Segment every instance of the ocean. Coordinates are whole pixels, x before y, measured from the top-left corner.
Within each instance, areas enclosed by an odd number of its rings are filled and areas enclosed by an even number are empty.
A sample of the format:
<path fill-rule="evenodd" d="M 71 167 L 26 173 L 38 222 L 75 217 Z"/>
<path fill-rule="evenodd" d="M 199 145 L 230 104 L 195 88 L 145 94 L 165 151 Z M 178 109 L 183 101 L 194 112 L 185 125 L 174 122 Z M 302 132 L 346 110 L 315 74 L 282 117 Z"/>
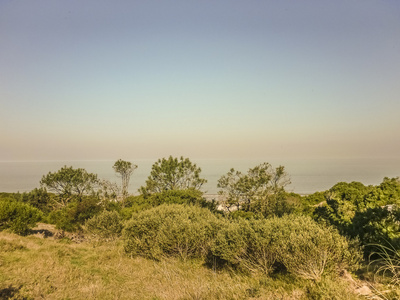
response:
<path fill-rule="evenodd" d="M 244 159 L 191 159 L 192 162 L 202 169 L 201 176 L 209 181 L 201 189 L 207 194 L 217 194 L 218 190 L 217 185 L 218 179 L 232 168 L 243 172 L 263 162 L 269 162 L 274 168 L 282 164 L 290 176 L 291 183 L 286 190 L 301 194 L 309 194 L 319 191 L 325 191 L 338 182 L 343 182 L 359 181 L 366 185 L 377 185 L 382 182 L 384 177 L 400 177 L 400 159 L 391 159 L 385 158 L 375 159 L 358 158 L 360 159 L 280 159 L 266 160 Z M 41 178 L 49 172 L 54 172 L 65 166 L 72 166 L 76 168 L 85 168 L 88 172 L 97 174 L 99 178 L 120 184 L 120 179 L 116 175 L 112 167 L 115 161 L 47 161 L 43 162 L 0 162 L 0 192 L 27 192 L 39 187 Z M 131 176 L 129 192 L 135 195 L 150 174 L 151 166 L 157 159 L 135 160 L 130 161 L 138 166 Z"/>

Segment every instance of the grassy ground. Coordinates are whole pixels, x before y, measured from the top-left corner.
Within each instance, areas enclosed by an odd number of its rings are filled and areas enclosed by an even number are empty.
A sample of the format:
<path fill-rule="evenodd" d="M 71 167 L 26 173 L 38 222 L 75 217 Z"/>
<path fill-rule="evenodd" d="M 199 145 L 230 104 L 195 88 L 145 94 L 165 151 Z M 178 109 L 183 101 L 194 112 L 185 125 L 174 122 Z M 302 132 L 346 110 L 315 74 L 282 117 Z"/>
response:
<path fill-rule="evenodd" d="M 73 243 L 66 239 L 59 240 L 34 236 L 23 237 L 0 231 L 0 299 L 162 299 L 365 299 L 355 293 L 356 285 L 350 281 L 342 278 L 326 279 L 318 283 L 297 279 L 289 275 L 280 275 L 272 276 L 236 274 L 228 271 L 215 271 L 203 265 L 201 261 L 183 261 L 175 259 L 165 259 L 159 262 L 138 258 L 131 258 L 125 255 L 120 242 L 106 243 L 101 244 L 93 242 Z"/>

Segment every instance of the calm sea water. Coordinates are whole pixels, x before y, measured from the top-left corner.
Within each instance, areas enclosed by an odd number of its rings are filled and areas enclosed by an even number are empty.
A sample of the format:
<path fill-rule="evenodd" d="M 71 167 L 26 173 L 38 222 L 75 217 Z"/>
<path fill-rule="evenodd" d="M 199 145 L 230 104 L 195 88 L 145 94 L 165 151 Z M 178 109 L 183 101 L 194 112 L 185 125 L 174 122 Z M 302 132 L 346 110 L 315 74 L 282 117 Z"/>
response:
<path fill-rule="evenodd" d="M 328 189 L 338 182 L 343 181 L 347 182 L 358 181 L 366 185 L 376 185 L 382 182 L 383 177 L 400 177 L 400 159 L 385 159 L 293 159 L 267 160 L 274 167 L 284 165 L 291 178 L 291 183 L 286 189 L 301 194 L 308 194 Z M 40 186 L 41 177 L 49 172 L 55 172 L 65 165 L 85 169 L 89 172 L 97 174 L 101 178 L 120 183 L 120 179 L 116 176 L 112 167 L 115 161 L 53 161 L 49 162 L 0 162 L 0 192 L 26 192 Z M 243 172 L 265 161 L 260 160 L 204 159 L 190 160 L 202 169 L 202 177 L 208 180 L 207 184 L 203 187 L 203 191 L 209 194 L 214 194 L 218 192 L 217 183 L 218 179 L 232 168 Z M 138 188 L 143 185 L 150 173 L 151 167 L 155 160 L 130 160 L 139 166 L 132 175 L 129 189 L 131 193 L 137 193 Z"/>

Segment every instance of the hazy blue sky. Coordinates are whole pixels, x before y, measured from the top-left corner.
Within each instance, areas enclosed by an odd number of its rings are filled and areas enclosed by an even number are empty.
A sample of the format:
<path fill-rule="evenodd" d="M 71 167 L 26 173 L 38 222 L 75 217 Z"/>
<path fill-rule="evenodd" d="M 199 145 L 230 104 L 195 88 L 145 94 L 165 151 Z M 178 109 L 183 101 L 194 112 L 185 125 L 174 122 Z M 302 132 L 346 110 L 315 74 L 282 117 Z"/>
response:
<path fill-rule="evenodd" d="M 165 157 L 171 154 L 195 158 L 342 157 L 394 157 L 400 155 L 400 0 L 331 1 L 205 0 L 160 1 L 42 0 L 0 0 L 0 160 L 132 159 Z"/>

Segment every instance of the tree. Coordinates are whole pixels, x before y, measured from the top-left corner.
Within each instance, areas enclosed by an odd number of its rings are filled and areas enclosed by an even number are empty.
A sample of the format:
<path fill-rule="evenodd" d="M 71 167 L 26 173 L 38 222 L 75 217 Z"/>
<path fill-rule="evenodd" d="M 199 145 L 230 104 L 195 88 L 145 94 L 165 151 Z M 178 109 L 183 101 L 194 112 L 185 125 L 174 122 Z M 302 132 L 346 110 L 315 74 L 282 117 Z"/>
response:
<path fill-rule="evenodd" d="M 170 156 L 168 159 L 160 159 L 155 163 L 153 165 L 150 175 L 146 181 L 146 186 L 139 189 L 142 194 L 157 193 L 169 190 L 177 190 L 192 189 L 199 190 L 203 184 L 207 182 L 206 179 L 200 178 L 201 169 L 194 164 L 187 158 L 180 157 L 180 159 Z"/>
<path fill-rule="evenodd" d="M 275 169 L 268 163 L 263 163 L 249 170 L 246 175 L 232 168 L 227 174 L 222 176 L 218 181 L 218 187 L 222 189 L 219 193 L 225 198 L 226 205 L 228 210 L 234 208 L 246 211 L 256 210 L 266 215 L 273 214 L 278 207 L 282 207 L 281 202 L 285 201 L 286 195 L 284 188 L 290 183 L 290 179 L 283 166 L 280 166 Z"/>
<path fill-rule="evenodd" d="M 80 199 L 86 195 L 93 195 L 95 194 L 99 184 L 98 178 L 96 174 L 89 173 L 84 169 L 81 168 L 75 169 L 71 166 L 71 167 L 64 166 L 58 171 L 53 173 L 49 172 L 47 175 L 43 176 L 40 182 L 41 186 L 46 188 L 51 191 L 59 195 L 58 199 L 61 206 L 64 207 L 74 198 Z"/>
<path fill-rule="evenodd" d="M 115 183 L 114 183 L 104 179 L 99 181 L 100 189 L 98 192 L 99 197 L 103 200 L 109 201 L 108 200 L 116 201 L 120 192 L 119 186 Z"/>
<path fill-rule="evenodd" d="M 362 243 L 367 246 L 365 252 L 368 253 L 368 244 L 383 244 L 389 242 L 398 247 L 400 246 L 400 211 L 399 207 L 400 199 L 400 183 L 398 178 L 385 178 L 379 186 L 365 186 L 359 182 L 350 182 L 352 183 L 341 182 L 336 184 L 324 194 L 326 202 L 315 208 L 313 215 L 314 219 L 325 222 L 337 228 L 341 234 L 355 238 L 359 238 Z"/>
<path fill-rule="evenodd" d="M 359 182 L 353 182 L 349 183 L 343 182 L 339 182 L 326 192 L 325 195 L 326 203 L 316 208 L 314 212 L 314 218 L 318 220 L 323 219 L 340 230 L 339 231 L 343 234 L 347 234 L 351 226 L 354 216 L 357 211 L 364 211 L 368 204 L 365 200 L 365 196 L 371 188 L 365 186 Z"/>
<path fill-rule="evenodd" d="M 351 228 L 349 231 L 350 237 L 358 237 L 363 244 L 367 246 L 367 250 L 373 244 L 378 244 L 388 246 L 388 242 L 400 250 L 400 208 L 395 205 L 382 207 L 378 206 L 374 208 L 369 208 L 364 211 L 357 211 L 352 221 Z"/>
<path fill-rule="evenodd" d="M 118 175 L 116 175 L 122 178 L 122 193 L 124 199 L 128 194 L 128 189 L 130 178 L 130 177 L 133 172 L 138 166 L 133 164 L 130 162 L 119 159 L 119 160 L 115 162 L 113 168 Z"/>

